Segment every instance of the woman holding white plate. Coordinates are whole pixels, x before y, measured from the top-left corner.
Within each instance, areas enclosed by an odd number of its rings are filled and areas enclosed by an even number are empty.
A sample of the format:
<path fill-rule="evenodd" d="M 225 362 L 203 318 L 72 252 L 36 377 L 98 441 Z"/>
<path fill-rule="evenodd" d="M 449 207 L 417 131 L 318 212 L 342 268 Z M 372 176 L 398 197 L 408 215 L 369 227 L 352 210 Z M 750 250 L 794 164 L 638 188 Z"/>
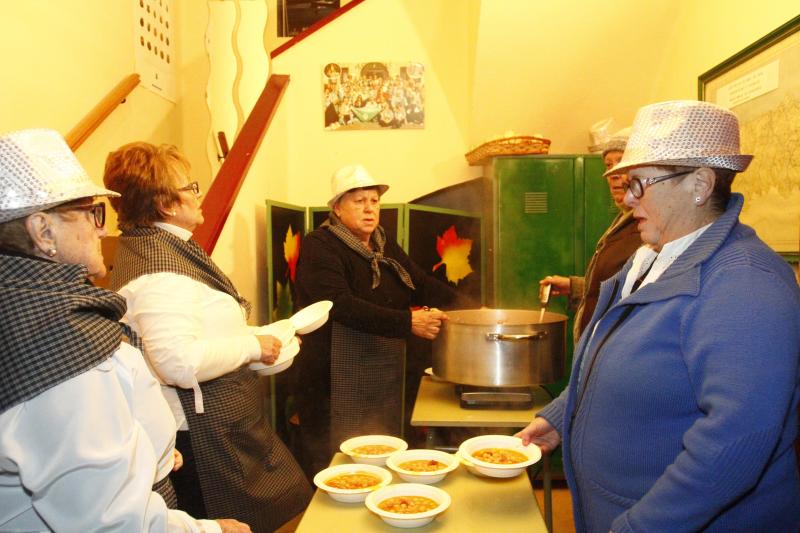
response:
<path fill-rule="evenodd" d="M 178 424 L 177 448 L 184 454 L 184 467 L 173 475 L 179 508 L 189 510 L 195 516 L 231 516 L 249 524 L 256 531 L 273 531 L 305 508 L 312 494 L 299 466 L 263 417 L 258 379 L 246 365 L 253 363 L 273 364 L 282 349 L 282 341 L 246 324 L 251 304 L 240 296 L 230 280 L 191 237 L 194 230 L 203 220 L 198 183 L 189 179 L 190 163 L 174 146 L 139 143 L 125 145 L 107 157 L 104 180 L 107 187 L 123 195 L 112 202 L 122 229 L 111 284 L 127 301 L 128 308 L 124 319 L 144 340 L 148 365 L 160 382 Z"/>

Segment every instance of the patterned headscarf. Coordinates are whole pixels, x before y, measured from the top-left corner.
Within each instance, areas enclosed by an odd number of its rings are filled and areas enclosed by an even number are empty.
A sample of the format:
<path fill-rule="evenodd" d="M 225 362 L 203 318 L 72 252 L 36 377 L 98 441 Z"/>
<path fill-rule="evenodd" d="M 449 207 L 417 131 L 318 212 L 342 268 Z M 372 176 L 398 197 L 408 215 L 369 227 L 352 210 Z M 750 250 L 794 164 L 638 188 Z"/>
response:
<path fill-rule="evenodd" d="M 163 272 L 169 272 L 187 276 L 213 289 L 229 294 L 245 309 L 249 317 L 252 305 L 240 295 L 231 281 L 210 258 L 200 245 L 191 239 L 185 241 L 169 232 L 156 227 L 139 226 L 123 232 L 119 240 L 115 266 L 111 278 L 111 286 L 115 291 L 142 275 Z"/>
<path fill-rule="evenodd" d="M 370 239 L 372 250 L 366 247 L 341 221 L 331 210 L 327 224 L 323 225 L 346 245 L 366 260 L 370 262 L 373 275 L 372 288 L 377 288 L 380 284 L 381 277 L 379 263 L 385 264 L 395 271 L 403 283 L 412 290 L 416 289 L 410 276 L 403 266 L 392 258 L 383 256 L 386 239 L 385 232 L 380 225 L 372 232 Z"/>
<path fill-rule="evenodd" d="M 116 351 L 125 335 L 134 336 L 118 321 L 126 311 L 125 299 L 114 293 L 94 286 L 87 280 L 88 271 L 85 266 L 59 263 L 3 250 L 0 254 L 0 413 L 98 365 Z"/>

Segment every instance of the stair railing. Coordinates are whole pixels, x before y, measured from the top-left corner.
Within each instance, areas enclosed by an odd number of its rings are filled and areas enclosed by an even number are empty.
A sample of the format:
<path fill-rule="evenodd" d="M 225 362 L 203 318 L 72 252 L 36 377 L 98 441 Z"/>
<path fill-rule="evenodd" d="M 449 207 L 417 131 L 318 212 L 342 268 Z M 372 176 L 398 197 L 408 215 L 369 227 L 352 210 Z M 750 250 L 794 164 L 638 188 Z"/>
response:
<path fill-rule="evenodd" d="M 131 74 L 118 83 L 74 128 L 68 132 L 65 138 L 70 148 L 74 151 L 88 138 L 114 109 L 120 104 L 124 102 L 127 97 L 140 82 L 140 78 L 138 74 Z"/>

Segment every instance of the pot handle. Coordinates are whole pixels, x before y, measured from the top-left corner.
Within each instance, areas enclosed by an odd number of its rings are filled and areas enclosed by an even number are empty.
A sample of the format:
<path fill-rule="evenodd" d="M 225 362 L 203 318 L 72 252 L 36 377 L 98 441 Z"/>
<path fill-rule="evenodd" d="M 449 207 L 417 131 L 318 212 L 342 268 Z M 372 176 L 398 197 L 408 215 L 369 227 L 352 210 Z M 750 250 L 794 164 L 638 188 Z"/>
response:
<path fill-rule="evenodd" d="M 486 341 L 516 341 L 539 340 L 547 338 L 547 331 L 538 331 L 530 334 L 513 334 L 491 333 L 486 333 Z"/>

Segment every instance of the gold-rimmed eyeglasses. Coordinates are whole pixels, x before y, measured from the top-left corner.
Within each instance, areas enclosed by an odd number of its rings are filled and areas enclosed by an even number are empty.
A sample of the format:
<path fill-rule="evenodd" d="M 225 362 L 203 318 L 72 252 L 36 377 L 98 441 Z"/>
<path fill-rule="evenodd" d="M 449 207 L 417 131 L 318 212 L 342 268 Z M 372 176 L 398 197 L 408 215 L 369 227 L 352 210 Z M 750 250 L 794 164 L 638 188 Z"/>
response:
<path fill-rule="evenodd" d="M 85 211 L 90 212 L 93 218 L 94 225 L 99 229 L 104 227 L 106 215 L 106 208 L 105 203 L 101 202 L 89 205 L 74 205 L 58 206 L 51 209 L 53 211 Z"/>
<path fill-rule="evenodd" d="M 195 196 L 199 196 L 201 191 L 200 190 L 199 184 L 197 181 L 193 181 L 191 182 L 185 186 L 177 189 L 179 191 L 192 191 Z"/>

